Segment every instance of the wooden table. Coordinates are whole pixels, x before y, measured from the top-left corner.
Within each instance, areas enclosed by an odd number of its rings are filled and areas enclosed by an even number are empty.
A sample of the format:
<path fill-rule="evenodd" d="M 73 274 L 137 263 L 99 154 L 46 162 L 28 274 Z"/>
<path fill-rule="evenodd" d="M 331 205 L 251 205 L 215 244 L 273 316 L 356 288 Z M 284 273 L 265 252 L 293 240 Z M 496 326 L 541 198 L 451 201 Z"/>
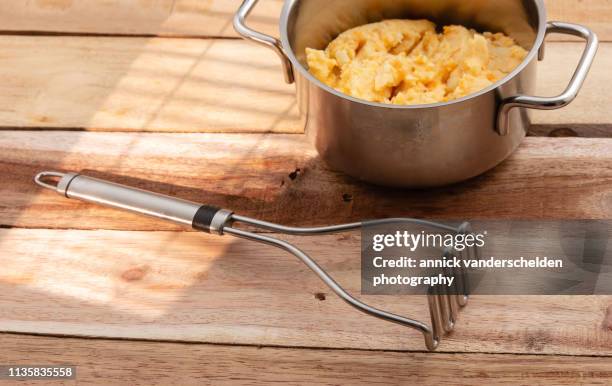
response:
<path fill-rule="evenodd" d="M 1 5 L 0 110 L 0 364 L 75 364 L 82 383 L 269 383 L 283 381 L 316 383 L 533 384 L 612 383 L 612 297 L 475 297 L 461 315 L 456 331 L 444 340 L 438 352 L 426 354 L 420 334 L 357 313 L 331 293 L 303 265 L 281 251 L 232 239 L 198 234 L 165 223 L 68 200 L 33 185 L 32 176 L 42 170 L 79 171 L 171 195 L 230 208 L 242 214 L 293 225 L 313 225 L 398 215 L 431 218 L 610 219 L 612 215 L 612 124 L 610 91 L 612 56 L 612 3 L 607 0 L 548 0 L 550 18 L 589 24 L 603 40 L 597 61 L 579 98 L 568 109 L 535 113 L 531 135 L 512 158 L 492 172 L 460 185 L 429 191 L 392 190 L 369 186 L 327 169 L 302 136 L 292 87 L 284 84 L 275 54 L 235 38 L 230 21 L 239 0 L 78 0 L 2 1 Z M 288 238 L 310 252 L 350 290 L 359 292 L 358 234 L 307 239 Z M 564 88 L 579 57 L 582 43 L 553 36 L 539 71 L 539 93 L 550 96 Z M 369 302 L 406 314 L 426 318 L 427 310 L 423 298 L 365 298 Z M 259 29 L 276 34 L 280 0 L 263 0 L 250 22 Z"/>

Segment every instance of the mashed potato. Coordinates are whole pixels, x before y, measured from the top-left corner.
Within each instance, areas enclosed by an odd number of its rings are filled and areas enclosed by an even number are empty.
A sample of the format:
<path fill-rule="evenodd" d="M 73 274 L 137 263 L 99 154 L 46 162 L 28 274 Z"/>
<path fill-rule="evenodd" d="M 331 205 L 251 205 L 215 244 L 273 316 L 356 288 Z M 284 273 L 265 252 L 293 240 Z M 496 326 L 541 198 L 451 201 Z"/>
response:
<path fill-rule="evenodd" d="M 387 20 L 354 28 L 341 34 L 323 51 L 307 48 L 306 53 L 310 72 L 325 84 L 341 92 L 367 101 L 403 105 L 427 104 L 453 100 L 481 90 L 501 79 L 515 69 L 527 56 L 527 51 L 516 44 L 514 40 L 501 33 L 479 33 L 461 26 L 446 26 L 441 34 L 436 33 L 436 25 L 426 20 Z"/>

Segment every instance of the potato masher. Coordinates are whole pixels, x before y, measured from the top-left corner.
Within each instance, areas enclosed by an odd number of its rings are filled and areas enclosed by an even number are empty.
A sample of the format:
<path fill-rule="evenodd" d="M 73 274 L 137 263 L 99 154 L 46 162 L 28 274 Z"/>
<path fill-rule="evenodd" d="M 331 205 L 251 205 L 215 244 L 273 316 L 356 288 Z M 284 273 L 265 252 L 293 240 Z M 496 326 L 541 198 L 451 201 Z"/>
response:
<path fill-rule="evenodd" d="M 33 179 L 37 184 L 45 188 L 53 190 L 66 197 L 150 216 L 192 227 L 197 230 L 222 236 L 226 234 L 280 248 L 294 255 L 313 271 L 330 289 L 346 302 L 358 310 L 372 316 L 420 331 L 424 336 L 427 348 L 432 351 L 436 349 L 443 334 L 453 330 L 459 307 L 465 306 L 467 302 L 467 291 L 465 286 L 457 294 L 444 293 L 440 290 L 429 291 L 428 297 L 431 325 L 372 307 L 355 298 L 344 289 L 321 267 L 307 254 L 295 246 L 287 242 L 262 233 L 257 233 L 234 227 L 236 223 L 246 224 L 258 229 L 277 232 L 283 234 L 309 236 L 338 233 L 359 229 L 365 226 L 363 222 L 324 227 L 300 228 L 284 226 L 238 215 L 229 210 L 196 203 L 74 173 L 41 172 Z M 465 225 L 457 228 L 416 219 L 390 219 L 367 223 L 405 222 L 444 229 L 446 231 L 466 233 Z"/>

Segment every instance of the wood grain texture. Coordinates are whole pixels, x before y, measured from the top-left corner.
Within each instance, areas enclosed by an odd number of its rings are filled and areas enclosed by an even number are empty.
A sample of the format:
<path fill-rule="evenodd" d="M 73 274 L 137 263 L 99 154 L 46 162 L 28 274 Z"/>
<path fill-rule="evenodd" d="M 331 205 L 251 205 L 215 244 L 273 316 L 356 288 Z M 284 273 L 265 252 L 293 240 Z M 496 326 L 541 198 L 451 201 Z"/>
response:
<path fill-rule="evenodd" d="M 203 37 L 237 37 L 232 26 L 232 19 L 242 0 L 104 0 L 38 0 L 34 1 L 18 0 L 0 4 L 0 14 L 4 25 L 2 29 L 8 31 L 26 31 L 138 35 L 198 36 Z M 249 19 L 250 25 L 258 30 L 276 34 L 278 30 L 278 19 L 282 8 L 283 0 L 262 0 Z"/>
<path fill-rule="evenodd" d="M 299 261 L 283 251 L 230 237 L 222 237 L 189 232 L 145 232 L 0 229 L 0 258 L 3 268 L 0 274 L 0 331 L 59 335 L 233 344 L 424 351 L 424 340 L 418 332 L 360 314 L 337 297 Z M 534 353 L 612 356 L 612 332 L 606 322 L 606 311 L 612 304 L 612 296 L 472 296 L 469 306 L 462 310 L 457 329 L 441 343 L 440 352 Z M 360 238 L 358 233 L 310 238 L 282 237 L 306 250 L 349 291 L 359 295 L 361 282 Z M 378 307 L 428 322 L 426 298 L 418 296 L 361 297 Z"/>
<path fill-rule="evenodd" d="M 206 40 L 80 37 L 0 36 L 0 48 L 9 54 L 0 56 L 0 128 L 70 128 L 92 130 L 178 132 L 275 132 L 294 133 L 304 131 L 299 118 L 293 86 L 284 85 L 277 56 L 265 49 L 239 40 Z M 612 130 L 608 107 L 611 100 L 606 87 L 612 60 L 612 44 L 605 44 L 580 96 L 572 105 L 561 110 L 534 112 L 534 125 L 542 127 L 600 126 Z M 556 95 L 565 89 L 574 70 L 583 46 L 578 43 L 549 43 L 546 61 L 540 64 L 538 93 L 542 95 Z"/>
<path fill-rule="evenodd" d="M 561 123 L 556 125 L 533 125 L 529 131 L 529 136 L 540 137 L 563 138 L 575 138 L 579 137 L 588 138 L 612 138 L 612 130 L 609 125 L 604 124 L 566 125 Z"/>
<path fill-rule="evenodd" d="M 587 26 L 596 32 L 603 41 L 612 41 L 612 1 L 608 0 L 545 0 L 548 12 L 548 20 L 553 21 L 562 21 L 581 24 Z M 567 40 L 569 37 L 558 37 L 553 39 L 562 40 Z"/>
<path fill-rule="evenodd" d="M 5 131 L 0 134 L 0 171 L 4 177 L 0 189 L 0 223 L 5 226 L 59 228 L 141 230 L 177 230 L 173 225 L 66 199 L 50 191 L 44 191 L 32 182 L 33 175 L 44 170 L 77 171 L 150 190 L 231 209 L 241 214 L 292 225 L 313 225 L 397 216 L 451 219 L 501 218 L 528 219 L 609 219 L 612 215 L 612 141 L 604 139 L 560 138 L 528 138 L 515 155 L 493 171 L 470 181 L 450 187 L 423 191 L 381 188 L 365 184 L 330 170 L 317 156 L 310 144 L 300 135 L 236 135 Z"/>
<path fill-rule="evenodd" d="M 77 383 L 90 384 L 142 385 L 195 384 L 203 385 L 284 384 L 335 385 L 340 384 L 363 385 L 480 385 L 515 385 L 519 384 L 564 386 L 604 384 L 612 382 L 612 372 L 609 358 L 586 357 L 580 358 L 551 356 L 405 353 L 356 351 L 352 350 L 313 350 L 278 348 L 267 348 L 136 342 L 122 342 L 103 340 L 66 339 L 0 334 L 0 343 L 4 349 L 0 353 L 2 363 L 41 363 L 62 365 L 68 363 L 77 365 Z"/>
<path fill-rule="evenodd" d="M 0 76 L 0 127 L 71 128 L 97 130 L 196 132 L 204 131 L 213 132 L 299 132 L 304 130 L 298 119 L 293 86 L 284 84 L 277 60 L 263 49 L 239 40 L 206 40 L 76 37 L 2 36 L 0 44 L 8 54 L 0 57 L 0 66 L 3 70 Z"/>
<path fill-rule="evenodd" d="M 233 37 L 237 36 L 231 25 L 231 20 L 242 0 L 159 0 L 153 1 L 123 0 L 38 0 L 34 1 L 17 0 L 0 3 L 0 12 L 3 30 L 8 31 L 64 32 L 75 33 L 120 34 L 186 36 L 214 36 Z M 585 24 L 597 31 L 603 39 L 612 39 L 611 19 L 612 5 L 609 0 L 545 0 L 550 20 L 558 20 Z M 282 7 L 283 0 L 261 0 L 248 22 L 257 30 L 273 35 L 278 35 L 278 20 Z M 554 37 L 559 40 L 568 37 Z"/>
<path fill-rule="evenodd" d="M 576 127 L 578 131 L 582 127 L 596 127 L 605 128 L 606 132 L 612 132 L 612 128 L 610 116 L 607 111 L 612 100 L 607 88 L 610 77 L 607 69 L 612 68 L 612 43 L 605 43 L 600 46 L 599 51 L 586 81 L 577 98 L 568 106 L 560 110 L 546 111 L 537 110 L 533 112 L 533 125 L 538 126 L 549 126 L 553 129 Z M 537 95 L 542 96 L 551 96 L 558 95 L 566 89 L 573 74 L 576 69 L 578 61 L 582 54 L 584 47 L 582 43 L 568 43 L 548 43 L 544 61 L 538 64 L 537 83 Z"/>

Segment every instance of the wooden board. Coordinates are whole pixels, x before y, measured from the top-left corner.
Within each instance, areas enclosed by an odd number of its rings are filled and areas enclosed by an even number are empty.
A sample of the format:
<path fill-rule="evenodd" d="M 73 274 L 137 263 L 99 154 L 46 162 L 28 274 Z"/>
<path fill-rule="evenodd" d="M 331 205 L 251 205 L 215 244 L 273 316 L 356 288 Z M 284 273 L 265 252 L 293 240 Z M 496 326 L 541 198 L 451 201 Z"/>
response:
<path fill-rule="evenodd" d="M 230 21 L 242 0 L 159 0 L 153 1 L 123 0 L 39 0 L 33 1 L 17 0 L 0 3 L 1 27 L 3 31 L 32 31 L 50 33 L 66 32 L 71 33 L 118 34 L 133 35 L 210 36 L 236 37 Z M 558 20 L 585 24 L 597 31 L 605 39 L 612 38 L 611 16 L 612 6 L 609 0 L 546 0 L 550 20 Z M 282 6 L 283 0 L 263 0 L 258 4 L 249 20 L 250 25 L 257 30 L 273 35 L 278 35 L 278 19 Z"/>
<path fill-rule="evenodd" d="M 423 337 L 415 331 L 360 314 L 337 297 L 297 259 L 280 250 L 233 238 L 185 232 L 144 232 L 0 229 L 0 258 L 3 268 L 0 275 L 0 331 L 59 335 L 236 344 L 395 350 L 425 350 Z M 612 334 L 608 311 L 612 305 L 612 296 L 578 296 L 574 297 L 534 296 L 474 296 L 462 312 L 456 331 L 442 342 L 439 352 L 535 353 L 612 356 Z M 310 238 L 284 237 L 308 252 L 348 290 L 358 296 L 360 289 L 360 241 L 358 233 Z M 377 307 L 426 321 L 428 314 L 425 297 L 385 297 L 367 296 L 361 298 Z"/>
<path fill-rule="evenodd" d="M 0 57 L 0 128 L 64 128 L 117 131 L 210 132 L 302 132 L 304 127 L 299 118 L 293 87 L 283 83 L 278 57 L 265 49 L 239 40 L 199 40 L 128 38 L 0 36 L 0 50 L 9 53 Z M 612 61 L 612 43 L 602 47 L 596 64 L 579 98 L 570 107 L 555 111 L 538 111 L 534 113 L 534 125 L 552 130 L 576 126 L 577 129 L 599 127 L 611 132 L 607 101 L 603 97 Z M 579 43 L 549 43 L 546 61 L 540 64 L 538 94 L 555 95 L 565 90 L 583 48 Z"/>
<path fill-rule="evenodd" d="M 495 170 L 471 181 L 449 187 L 425 191 L 380 188 L 362 183 L 328 169 L 302 135 L 270 135 L 169 134 L 6 131 L 0 134 L 0 170 L 4 181 L 0 186 L 0 223 L 5 226 L 56 228 L 143 230 L 177 230 L 173 225 L 66 199 L 50 191 L 44 191 L 32 182 L 33 175 L 44 170 L 76 171 L 195 201 L 229 208 L 241 214 L 287 224 L 302 225 L 325 224 L 394 216 L 464 219 L 468 218 L 607 219 L 612 217 L 612 141 L 604 139 L 562 138 L 528 138 L 516 154 Z"/>
<path fill-rule="evenodd" d="M 156 0 L 152 1 L 130 0 L 40 0 L 34 1 L 18 0 L 13 2 L 0 4 L 0 13 L 3 24 L 2 31 L 28 31 L 136 35 L 195 36 L 204 37 L 237 37 L 232 26 L 232 18 L 243 0 Z M 278 19 L 282 8 L 283 0 L 261 0 L 249 19 L 249 23 L 252 27 L 267 33 L 278 34 Z"/>
<path fill-rule="evenodd" d="M 609 114 L 609 70 L 612 66 L 612 43 L 604 43 L 586 85 L 573 105 L 560 111 L 535 112 L 531 136 L 516 154 L 493 172 L 459 185 L 427 191 L 385 189 L 366 185 L 328 169 L 303 137 L 292 86 L 283 84 L 277 57 L 270 51 L 236 39 L 230 21 L 241 0 L 21 0 L 0 3 L 0 85 L 0 284 L 0 364 L 77 364 L 80 383 L 159 384 L 299 382 L 313 384 L 363 383 L 474 384 L 607 384 L 612 376 L 612 297 L 474 297 L 462 312 L 456 331 L 442 342 L 439 354 L 424 353 L 423 339 L 417 332 L 362 315 L 338 299 L 304 265 L 282 251 L 234 239 L 180 231 L 180 227 L 63 198 L 32 183 L 34 173 L 49 169 L 79 171 L 166 194 L 235 209 L 242 214 L 293 225 L 327 224 L 393 215 L 451 219 L 465 218 L 609 219 L 612 214 L 612 126 Z M 359 293 L 359 244 L 357 234 L 309 239 L 288 237 L 311 254 L 353 293 Z M 562 36 L 551 36 L 546 59 L 539 67 L 538 95 L 555 95 L 565 88 L 584 45 Z M 612 3 L 608 0 L 547 0 L 549 18 L 586 24 L 595 29 L 604 41 L 612 41 Z M 376 306 L 427 321 L 426 299 L 418 297 L 365 297 Z M 276 35 L 281 0 L 262 0 L 249 22 L 254 28 Z"/>
<path fill-rule="evenodd" d="M 612 44 L 605 43 L 601 46 L 590 73 L 576 100 L 570 105 L 560 110 L 546 111 L 537 110 L 533 112 L 533 123 L 536 128 L 547 126 L 552 130 L 558 129 L 573 128 L 577 131 L 599 128 L 609 134 L 612 130 L 611 120 L 608 111 L 610 98 L 606 89 L 610 76 L 605 74 L 612 65 Z M 537 95 L 542 96 L 551 96 L 558 95 L 566 89 L 584 49 L 583 43 L 548 43 L 544 61 L 538 64 L 537 83 Z"/>
<path fill-rule="evenodd" d="M 0 127 L 66 128 L 128 131 L 217 132 L 302 132 L 304 127 L 299 122 L 293 87 L 284 83 L 277 58 L 262 48 L 237 40 L 197 40 L 126 38 L 0 36 L 0 46 L 6 54 L 0 57 Z"/>
<path fill-rule="evenodd" d="M 0 340 L 3 349 L 0 353 L 1 363 L 38 363 L 62 365 L 69 363 L 77 366 L 77 381 L 84 384 L 155 385 L 179 384 L 183 385 L 200 384 L 298 384 L 321 385 L 337 384 L 368 385 L 378 384 L 461 385 L 468 383 L 472 385 L 576 385 L 604 384 L 612 382 L 610 358 L 586 357 L 582 358 L 551 356 L 439 354 L 341 350 L 314 350 L 158 343 L 131 341 L 120 342 L 116 341 L 17 336 L 2 334 Z"/>

